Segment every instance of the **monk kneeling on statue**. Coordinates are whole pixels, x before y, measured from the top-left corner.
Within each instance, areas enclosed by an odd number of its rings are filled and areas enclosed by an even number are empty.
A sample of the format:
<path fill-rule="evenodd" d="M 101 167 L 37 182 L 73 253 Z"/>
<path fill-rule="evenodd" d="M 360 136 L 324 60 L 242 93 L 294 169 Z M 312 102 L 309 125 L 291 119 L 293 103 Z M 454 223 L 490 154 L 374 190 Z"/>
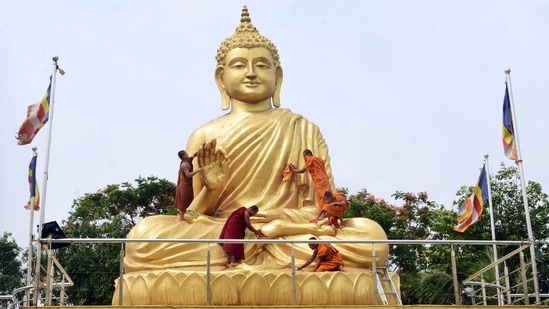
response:
<path fill-rule="evenodd" d="M 316 220 L 315 221 L 322 226 L 323 222 L 322 220 L 327 218 L 327 223 L 334 227 L 334 228 L 339 229 L 344 227 L 343 214 L 349 207 L 349 203 L 344 193 L 340 192 L 333 194 L 329 191 L 324 192 L 324 204 Z"/>
<path fill-rule="evenodd" d="M 310 243 L 309 246 L 313 251 L 311 257 L 300 267 L 296 270 L 301 270 L 313 262 L 317 258 L 316 264 L 312 272 L 338 271 L 342 271 L 344 266 L 343 264 L 343 260 L 338 250 L 331 245 L 327 243 Z M 314 236 L 308 239 L 311 240 L 317 240 Z"/>

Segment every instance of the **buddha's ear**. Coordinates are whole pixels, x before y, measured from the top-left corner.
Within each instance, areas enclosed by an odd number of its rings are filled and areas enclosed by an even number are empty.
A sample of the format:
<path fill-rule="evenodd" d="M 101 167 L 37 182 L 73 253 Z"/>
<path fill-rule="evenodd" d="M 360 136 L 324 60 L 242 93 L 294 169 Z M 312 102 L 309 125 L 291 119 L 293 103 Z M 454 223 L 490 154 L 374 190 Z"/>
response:
<path fill-rule="evenodd" d="M 215 80 L 221 95 L 222 100 L 222 104 L 221 106 L 222 110 L 226 110 L 230 108 L 230 97 L 225 88 L 223 81 L 224 68 L 223 65 L 219 65 L 216 67 L 215 74 Z"/>
<path fill-rule="evenodd" d="M 283 78 L 283 72 L 281 67 L 277 65 L 276 70 L 276 81 L 275 90 L 273 94 L 272 101 L 273 99 L 273 105 L 277 108 L 281 106 L 280 101 L 280 96 L 281 86 Z"/>

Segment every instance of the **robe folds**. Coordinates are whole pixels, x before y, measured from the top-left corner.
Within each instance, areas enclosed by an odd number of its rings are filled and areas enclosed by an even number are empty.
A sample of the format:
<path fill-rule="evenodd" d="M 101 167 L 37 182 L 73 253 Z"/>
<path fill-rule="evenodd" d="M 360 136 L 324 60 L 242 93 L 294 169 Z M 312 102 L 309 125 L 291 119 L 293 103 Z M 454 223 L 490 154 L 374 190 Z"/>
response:
<path fill-rule="evenodd" d="M 226 220 L 234 210 L 242 206 L 258 205 L 260 211 L 270 211 L 278 214 L 279 221 L 313 225 L 308 220 L 317 216 L 319 212 L 310 176 L 305 173 L 291 175 L 291 181 L 284 182 L 282 172 L 288 163 L 298 166 L 304 166 L 303 150 L 308 148 L 317 155 L 325 158 L 326 172 L 333 186 L 333 180 L 327 146 L 318 126 L 288 109 L 271 109 L 267 111 L 249 113 L 238 121 L 226 121 L 229 115 L 219 117 L 202 126 L 193 133 L 202 135 L 205 142 L 217 138 L 217 146 L 224 150 L 228 159 L 225 165 L 227 180 L 220 193 L 216 208 L 210 213 L 200 215 L 192 224 L 177 221 L 177 216 L 158 215 L 145 218 L 136 224 L 128 234 L 127 238 L 152 239 L 179 239 L 179 242 L 132 242 L 127 244 L 124 265 L 126 272 L 205 266 L 209 256 L 211 265 L 227 265 L 226 255 L 217 241 Z M 291 252 L 295 252 L 296 260 L 305 262 L 311 254 L 307 244 L 278 243 L 265 245 L 248 243 L 244 245 L 246 264 L 263 268 L 285 268 L 291 261 Z M 347 219 L 345 228 L 337 232 L 336 237 L 320 235 L 319 239 L 386 239 L 386 235 L 381 227 L 373 221 L 365 218 Z M 372 248 L 371 244 L 348 243 L 338 247 L 349 267 L 370 267 L 371 255 L 367 254 Z M 378 259 L 384 260 L 387 255 L 387 244 L 375 244 Z M 287 240 L 308 238 L 317 235 L 298 234 L 280 237 Z M 264 223 L 255 216 L 251 221 L 255 228 L 261 229 Z M 185 239 L 208 239 L 210 243 L 202 242 L 184 242 Z M 245 239 L 256 239 L 252 232 L 246 230 Z M 201 188 L 194 187 L 195 196 Z"/>
<path fill-rule="evenodd" d="M 325 167 L 325 162 L 321 157 L 317 156 L 305 156 L 305 163 L 304 167 L 308 172 L 313 182 L 316 198 L 317 205 L 322 209 L 324 205 L 323 195 L 327 191 L 331 191 L 330 180 L 326 172 Z"/>
<path fill-rule="evenodd" d="M 328 148 L 318 126 L 300 115 L 294 113 L 287 109 L 271 109 L 266 111 L 249 113 L 246 117 L 227 125 L 223 116 L 212 121 L 197 130 L 207 132 L 208 136 L 203 139 L 207 141 L 216 138 L 217 146 L 225 150 L 228 160 L 224 168 L 229 179 L 221 191 L 217 207 L 212 216 L 226 218 L 236 209 L 243 205 L 257 205 L 261 211 L 270 210 L 279 210 L 293 216 L 294 211 L 307 206 L 317 206 L 316 213 L 319 208 L 315 194 L 314 185 L 309 175 L 305 174 L 296 174 L 291 181 L 284 182 L 282 174 L 288 164 L 299 166 L 306 165 L 302 153 L 307 148 L 319 156 L 325 158 L 325 174 L 327 178 L 328 186 L 334 183 L 331 170 Z M 195 185 L 195 195 L 200 194 Z M 209 133 L 214 128 L 215 134 Z"/>
<path fill-rule="evenodd" d="M 319 243 L 317 250 L 317 256 L 321 261 L 319 266 L 316 270 L 316 272 L 332 271 L 339 270 L 339 266 L 344 266 L 343 260 L 338 250 L 331 245 L 326 243 Z"/>

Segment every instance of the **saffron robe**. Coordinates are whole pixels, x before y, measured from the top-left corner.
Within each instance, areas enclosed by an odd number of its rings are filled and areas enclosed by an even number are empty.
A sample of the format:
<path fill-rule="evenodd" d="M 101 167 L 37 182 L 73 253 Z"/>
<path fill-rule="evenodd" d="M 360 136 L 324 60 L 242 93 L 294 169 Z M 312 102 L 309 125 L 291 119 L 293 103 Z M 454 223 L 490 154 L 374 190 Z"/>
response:
<path fill-rule="evenodd" d="M 317 257 L 321 261 L 319 266 L 316 270 L 316 272 L 333 271 L 339 270 L 339 267 L 344 265 L 343 260 L 338 250 L 331 245 L 326 243 L 319 243 L 317 249 Z"/>
<path fill-rule="evenodd" d="M 324 203 L 323 196 L 326 191 L 331 191 L 330 180 L 326 172 L 324 160 L 320 157 L 316 156 L 306 156 L 304 168 L 308 171 L 313 181 L 316 199 L 318 207 L 322 209 Z"/>
<path fill-rule="evenodd" d="M 343 219 L 343 213 L 349 208 L 349 203 L 344 193 L 337 192 L 333 195 L 334 198 L 333 202 L 344 202 L 346 205 L 337 205 L 325 204 L 322 209 L 324 211 L 327 213 L 330 224 L 336 228 L 340 227 L 338 219 Z"/>

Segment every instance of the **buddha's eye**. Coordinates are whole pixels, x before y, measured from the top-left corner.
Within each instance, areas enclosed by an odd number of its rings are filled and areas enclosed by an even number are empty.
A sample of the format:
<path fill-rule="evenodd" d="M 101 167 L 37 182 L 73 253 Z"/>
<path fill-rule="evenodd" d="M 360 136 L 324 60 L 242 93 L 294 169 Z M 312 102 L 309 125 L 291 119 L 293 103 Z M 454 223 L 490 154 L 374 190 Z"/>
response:
<path fill-rule="evenodd" d="M 229 67 L 231 68 L 234 69 L 242 69 L 246 68 L 245 64 L 244 64 L 241 62 L 237 62 L 233 64 Z"/>
<path fill-rule="evenodd" d="M 270 69 L 270 65 L 267 64 L 263 62 L 259 62 L 255 64 L 255 67 L 259 69 Z"/>

